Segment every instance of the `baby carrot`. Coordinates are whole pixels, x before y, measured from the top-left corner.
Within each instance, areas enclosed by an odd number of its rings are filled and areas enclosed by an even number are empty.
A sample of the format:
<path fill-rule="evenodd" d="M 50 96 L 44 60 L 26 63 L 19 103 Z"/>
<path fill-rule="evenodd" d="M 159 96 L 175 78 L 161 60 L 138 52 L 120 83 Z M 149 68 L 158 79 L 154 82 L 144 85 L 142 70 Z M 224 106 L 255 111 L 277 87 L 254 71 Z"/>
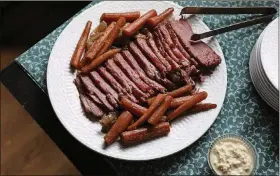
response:
<path fill-rule="evenodd" d="M 104 138 L 106 144 L 109 145 L 116 141 L 119 136 L 122 132 L 124 132 L 131 122 L 133 117 L 131 113 L 127 111 L 124 111 L 118 118 L 109 131 Z"/>
<path fill-rule="evenodd" d="M 189 100 L 185 101 L 185 103 L 180 106 L 167 116 L 167 118 L 170 122 L 171 121 L 182 114 L 183 113 L 185 112 L 192 107 L 203 100 L 206 99 L 207 95 L 208 95 L 207 92 L 202 92 L 198 93 L 192 96 Z"/>
<path fill-rule="evenodd" d="M 132 130 L 137 128 L 137 127 L 145 122 L 159 106 L 163 101 L 166 96 L 166 94 L 158 94 L 154 101 L 153 102 L 144 115 L 141 116 L 136 122 L 129 126 L 127 130 Z"/>

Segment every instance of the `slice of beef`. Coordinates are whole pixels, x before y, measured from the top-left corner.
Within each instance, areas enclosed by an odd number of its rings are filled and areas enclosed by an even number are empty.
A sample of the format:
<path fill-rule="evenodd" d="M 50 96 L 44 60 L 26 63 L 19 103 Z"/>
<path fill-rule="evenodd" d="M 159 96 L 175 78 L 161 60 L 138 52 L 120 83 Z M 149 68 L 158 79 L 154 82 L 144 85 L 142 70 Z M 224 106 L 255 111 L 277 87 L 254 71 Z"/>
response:
<path fill-rule="evenodd" d="M 166 42 L 169 46 L 171 48 L 172 48 L 176 47 L 172 40 L 170 35 L 167 29 L 166 28 L 164 23 L 160 23 L 162 24 L 158 25 L 157 30 L 161 32 L 162 36 L 164 36 L 164 38 Z"/>
<path fill-rule="evenodd" d="M 111 66 L 115 63 L 109 64 L 111 63 L 110 59 L 111 60 L 110 58 L 105 64 L 105 67 L 108 72 L 120 83 L 127 92 L 132 93 L 132 88 L 129 84 L 125 79 L 126 78 L 123 78 L 121 73 L 123 72 L 118 72 L 118 70 L 115 70 L 113 66 Z"/>
<path fill-rule="evenodd" d="M 190 67 L 190 63 L 188 59 L 183 55 L 173 42 L 166 27 L 165 28 L 165 23 L 162 23 L 155 31 L 155 36 L 156 34 L 159 39 L 159 42 L 161 42 L 165 50 L 168 51 L 169 56 L 170 56 L 175 60 L 177 64 L 181 65 L 181 68 L 176 71 L 177 72 L 172 72 L 168 74 L 168 78 L 174 82 L 178 85 L 180 85 L 186 83 L 187 83 L 190 78 L 187 72 L 185 71 Z M 171 46 L 167 43 L 165 39 L 166 39 L 169 38 L 169 42 Z"/>
<path fill-rule="evenodd" d="M 161 77 L 161 75 L 153 64 L 149 62 L 147 58 L 145 57 L 141 51 L 137 46 L 135 43 L 131 42 L 128 47 L 132 54 L 133 54 L 136 56 L 136 60 L 139 61 L 139 65 L 143 64 L 142 65 L 147 75 L 152 79 L 165 85 L 166 88 L 169 89 L 169 90 L 174 88 L 175 86 L 172 82 L 165 77 Z M 152 75 L 150 74 L 151 72 L 152 74 Z M 164 76 L 163 74 L 162 76 Z"/>
<path fill-rule="evenodd" d="M 144 92 L 149 92 L 152 96 L 155 93 L 152 88 L 153 87 L 148 86 L 146 83 L 141 80 L 137 72 L 134 71 L 130 66 L 124 59 L 122 55 L 119 53 L 118 53 L 114 56 L 114 60 L 115 62 L 130 79 L 134 82 L 137 87 Z"/>
<path fill-rule="evenodd" d="M 118 92 L 120 98 L 124 96 L 125 96 L 131 100 L 132 101 L 136 103 L 140 102 L 132 95 L 133 94 L 127 92 L 126 89 L 124 89 L 112 75 L 107 71 L 105 67 L 101 66 L 103 67 L 98 67 L 97 69 L 101 76 L 106 79 L 111 86 Z"/>
<path fill-rule="evenodd" d="M 84 94 L 85 96 L 86 92 L 84 86 L 81 81 L 81 80 L 80 76 L 77 76 L 74 81 L 75 84 L 80 94 Z M 98 97 L 97 97 L 93 94 L 87 94 L 88 98 L 92 101 L 98 106 L 104 109 L 106 109 L 106 106 L 100 101 Z"/>
<path fill-rule="evenodd" d="M 152 34 L 148 31 L 146 31 L 146 32 L 148 39 L 147 38 L 148 44 L 151 48 L 153 52 L 154 52 L 157 57 L 166 68 L 166 69 L 168 72 L 172 70 L 172 67 L 171 66 L 165 58 L 163 57 L 158 48 L 156 45 L 156 42 L 155 42 Z"/>
<path fill-rule="evenodd" d="M 155 33 L 156 38 L 160 41 L 163 47 L 163 48 L 170 57 L 178 64 L 180 64 L 180 60 L 175 56 L 168 45 L 164 39 L 164 37 L 162 35 L 159 30 L 155 30 L 154 35 Z"/>
<path fill-rule="evenodd" d="M 188 62 L 185 62 L 185 58 L 184 57 L 175 46 L 174 44 L 172 49 L 171 47 L 170 47 L 166 41 L 165 38 L 167 38 L 161 31 L 158 27 L 155 31 L 155 32 L 158 36 L 162 43 L 164 48 L 172 59 L 178 64 L 182 66 L 187 66 L 188 64 Z"/>
<path fill-rule="evenodd" d="M 221 60 L 221 59 L 208 45 L 201 41 L 194 42 L 190 42 L 190 38 L 193 33 L 191 27 L 187 21 L 188 20 L 180 19 L 179 21 L 173 20 L 170 21 L 171 26 L 174 30 L 180 41 L 183 46 L 193 58 L 195 58 L 198 63 L 202 66 L 208 68 L 213 68 L 220 64 Z"/>
<path fill-rule="evenodd" d="M 144 54 L 147 58 L 149 58 L 152 63 L 163 73 L 165 73 L 167 70 L 165 66 L 164 66 L 153 52 L 149 46 L 148 45 L 146 39 L 138 37 L 136 39 L 136 43 L 140 49 Z"/>
<path fill-rule="evenodd" d="M 191 63 L 193 65 L 197 67 L 198 65 L 198 63 L 192 58 L 191 57 L 184 48 L 181 44 L 175 32 L 171 26 L 170 21 L 169 21 L 165 24 L 166 28 L 167 28 L 172 40 L 173 40 L 173 42 L 175 45 L 180 51 Z"/>
<path fill-rule="evenodd" d="M 127 77 L 115 63 L 113 60 L 114 59 L 109 59 L 105 64 L 107 69 L 122 85 L 126 85 L 127 86 L 131 89 L 134 96 L 138 98 L 140 101 L 145 102 L 149 95 L 148 93 L 146 94 L 139 89 L 131 80 Z"/>
<path fill-rule="evenodd" d="M 83 84 L 88 94 L 93 94 L 97 97 L 99 98 L 99 99 L 105 106 L 109 111 L 113 111 L 114 110 L 113 106 L 109 103 L 106 96 L 94 85 L 92 81 L 89 77 L 88 75 L 84 75 L 80 74 L 81 81 Z"/>
<path fill-rule="evenodd" d="M 96 117 L 100 117 L 104 115 L 104 113 L 102 109 L 100 108 L 89 99 L 86 95 L 82 94 L 80 94 L 80 97 L 81 103 L 85 111 L 86 112 L 91 114 L 95 116 Z"/>
<path fill-rule="evenodd" d="M 85 94 L 85 90 L 83 89 L 85 89 L 83 85 L 79 76 L 77 76 L 74 81 L 74 85 L 75 84 L 77 89 L 80 94 Z"/>
<path fill-rule="evenodd" d="M 142 80 L 150 86 L 156 90 L 162 93 L 166 91 L 166 88 L 162 86 L 162 85 L 151 79 L 147 77 L 145 73 L 136 61 L 131 53 L 127 50 L 122 50 L 121 54 L 122 54 L 124 58 L 129 64 L 139 75 Z"/>
<path fill-rule="evenodd" d="M 196 66 L 198 66 L 198 63 L 192 58 L 190 56 L 185 50 L 182 46 L 174 31 L 171 26 L 170 28 L 166 27 L 171 25 L 169 23 L 165 23 L 163 27 L 160 29 L 163 29 L 169 32 L 170 36 L 171 37 L 174 44 L 173 52 L 176 57 L 181 59 L 183 67 L 182 66 L 178 75 L 176 76 L 168 74 L 173 78 L 171 80 L 180 84 L 184 83 L 188 83 L 192 82 L 192 79 L 201 80 L 196 77 L 199 77 L 200 75 L 196 73 L 200 72 L 196 69 Z"/>
<path fill-rule="evenodd" d="M 135 56 L 138 63 L 143 69 L 149 78 L 153 79 L 154 80 L 160 80 L 160 74 L 157 70 L 153 64 L 151 64 L 134 42 L 130 42 L 128 46 L 129 51 Z"/>
<path fill-rule="evenodd" d="M 166 22 L 164 23 L 162 23 L 159 27 L 159 29 L 163 37 L 167 39 L 167 43 L 173 52 L 176 57 L 180 59 L 181 64 L 184 66 L 190 65 L 190 62 L 188 58 L 190 58 L 189 56 L 187 57 L 183 54 L 177 46 L 175 42 L 174 43 L 171 37 L 170 33 L 166 26 Z M 188 55 L 186 52 L 186 51 L 184 52 Z"/>
<path fill-rule="evenodd" d="M 108 82 L 119 94 L 124 93 L 127 91 L 123 88 L 122 87 L 112 75 L 107 71 L 105 67 L 101 66 L 102 67 L 98 67 L 97 70 L 101 76 L 107 80 Z"/>
<path fill-rule="evenodd" d="M 96 71 L 91 71 L 89 75 L 91 79 L 92 79 L 95 84 L 96 85 L 104 92 L 110 101 L 110 102 L 115 108 L 118 107 L 118 101 L 119 101 L 117 92 L 112 88 L 111 87 Z"/>
<path fill-rule="evenodd" d="M 87 95 L 89 98 L 91 100 L 97 105 L 103 109 L 106 109 L 106 106 L 100 101 L 98 97 L 93 94 L 87 94 Z"/>
<path fill-rule="evenodd" d="M 173 47 L 175 48 L 172 48 L 173 53 L 176 57 L 180 59 L 180 62 L 182 66 L 189 66 L 190 65 L 190 61 L 183 55 L 177 47 Z"/>
<path fill-rule="evenodd" d="M 166 59 L 168 61 L 172 68 L 172 70 L 176 70 L 180 68 L 180 66 L 168 55 L 163 46 L 163 45 L 160 40 L 158 35 L 155 32 L 153 35 L 157 46 L 160 52 Z"/>

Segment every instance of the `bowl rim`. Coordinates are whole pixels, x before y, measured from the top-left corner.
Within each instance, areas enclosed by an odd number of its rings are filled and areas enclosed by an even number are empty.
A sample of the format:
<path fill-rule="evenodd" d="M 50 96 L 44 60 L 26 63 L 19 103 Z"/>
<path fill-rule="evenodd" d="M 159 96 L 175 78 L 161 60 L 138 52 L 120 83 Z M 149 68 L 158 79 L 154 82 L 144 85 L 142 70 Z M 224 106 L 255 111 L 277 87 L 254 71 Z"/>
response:
<path fill-rule="evenodd" d="M 231 138 L 236 139 L 244 143 L 248 149 L 249 150 L 251 151 L 253 160 L 253 167 L 251 173 L 248 175 L 254 175 L 259 165 L 258 157 L 259 159 L 259 157 L 255 148 L 252 144 L 252 143 L 242 136 L 235 134 L 231 134 L 229 133 L 215 138 L 211 144 L 208 150 L 207 159 L 208 164 L 211 170 L 215 175 L 219 175 L 212 166 L 210 159 L 210 153 L 217 142 L 222 141 L 220 140 Z"/>

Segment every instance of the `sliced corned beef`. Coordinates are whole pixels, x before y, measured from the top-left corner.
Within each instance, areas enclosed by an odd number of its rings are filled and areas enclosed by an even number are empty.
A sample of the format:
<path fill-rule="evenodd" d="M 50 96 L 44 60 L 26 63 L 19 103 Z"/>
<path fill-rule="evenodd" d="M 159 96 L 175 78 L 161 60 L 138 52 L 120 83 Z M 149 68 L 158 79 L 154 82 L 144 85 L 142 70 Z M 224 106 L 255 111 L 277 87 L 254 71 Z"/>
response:
<path fill-rule="evenodd" d="M 124 96 L 125 96 L 131 100 L 132 101 L 136 103 L 140 102 L 132 95 L 133 94 L 127 92 L 125 88 L 122 87 L 119 83 L 106 69 L 106 68 L 102 66 L 97 69 L 101 76 L 106 79 L 111 86 L 118 92 L 120 98 Z"/>
<path fill-rule="evenodd" d="M 153 64 L 151 64 L 134 42 L 130 42 L 128 46 L 129 51 L 132 53 L 135 58 L 136 56 L 136 60 L 141 67 L 145 72 L 149 78 L 156 80 L 160 80 L 160 74 L 157 70 Z"/>
<path fill-rule="evenodd" d="M 86 75 L 79 74 L 80 78 L 81 78 L 81 82 L 82 82 L 88 94 L 93 94 L 97 97 L 98 97 L 101 102 L 102 102 L 109 111 L 113 111 L 114 110 L 113 106 L 109 103 L 106 96 L 94 85 L 92 81 L 89 77 L 90 76 Z"/>
<path fill-rule="evenodd" d="M 169 46 L 171 48 L 175 47 L 175 46 L 167 29 L 165 28 L 164 23 L 162 23 L 158 25 L 157 30 L 161 32 L 162 36 L 164 36 L 164 38 L 166 42 Z"/>
<path fill-rule="evenodd" d="M 149 46 L 148 45 L 146 39 L 138 37 L 136 38 L 136 42 L 140 49 L 144 54 L 160 71 L 164 73 L 165 72 L 167 71 L 166 67 L 164 66 L 153 52 Z"/>
<path fill-rule="evenodd" d="M 102 109 L 101 109 L 89 99 L 86 95 L 82 94 L 80 94 L 80 97 L 81 103 L 85 111 L 86 112 L 91 114 L 95 116 L 96 117 L 100 117 L 104 115 L 104 113 Z"/>
<path fill-rule="evenodd" d="M 159 30 L 155 30 L 154 34 L 155 34 L 157 40 L 159 40 L 159 43 L 160 41 L 162 45 L 164 50 L 165 50 L 165 51 L 172 59 L 173 60 L 178 64 L 180 65 L 180 59 L 175 56 L 171 49 L 166 42 L 164 38 Z"/>
<path fill-rule="evenodd" d="M 145 73 L 136 61 L 131 53 L 127 50 L 123 50 L 121 53 L 124 57 L 124 58 L 129 64 L 139 75 L 142 80 L 150 86 L 156 90 L 162 93 L 166 91 L 166 88 L 162 86 L 162 85 L 151 79 L 147 77 Z"/>
<path fill-rule="evenodd" d="M 109 96 L 110 102 L 115 108 L 118 107 L 118 101 L 119 101 L 117 92 L 111 88 L 111 87 L 96 71 L 91 71 L 89 75 L 91 79 L 92 79 L 95 84 L 96 85 L 105 93 L 108 98 Z"/>
<path fill-rule="evenodd" d="M 159 38 L 159 37 L 155 32 L 153 35 L 157 46 L 160 52 L 166 59 L 171 66 L 172 68 L 172 70 L 176 70 L 180 68 L 180 67 L 167 53 L 164 48 L 162 43 Z"/>
<path fill-rule="evenodd" d="M 171 71 L 172 69 L 171 65 L 168 62 L 162 55 L 159 50 L 157 46 L 155 41 L 154 40 L 153 35 L 148 31 L 146 31 L 146 32 L 148 39 L 147 38 L 148 44 L 151 48 L 154 53 L 160 61 L 166 68 L 167 71 Z"/>
<path fill-rule="evenodd" d="M 198 63 L 192 58 L 191 57 L 183 47 L 178 38 L 175 32 L 171 26 L 170 22 L 169 21 L 165 24 L 166 28 L 167 28 L 172 40 L 173 40 L 173 42 L 175 45 L 185 57 L 186 58 L 191 62 L 191 64 L 197 67 L 198 65 Z"/>
<path fill-rule="evenodd" d="M 80 94 L 85 94 L 85 90 L 83 89 L 85 89 L 81 81 L 80 77 L 77 76 L 74 81 L 74 85 L 75 84 L 77 89 Z"/>
<path fill-rule="evenodd" d="M 119 53 L 118 53 L 114 56 L 114 60 L 115 62 L 122 70 L 135 84 L 138 88 L 144 92 L 149 92 L 151 95 L 155 93 L 151 87 L 146 84 L 146 83 L 141 80 L 138 74 L 139 73 L 136 73 L 124 59 L 122 55 Z"/>
<path fill-rule="evenodd" d="M 187 20 L 182 19 L 178 21 L 174 20 L 170 21 L 171 26 L 174 30 L 183 46 L 193 58 L 197 59 L 196 60 L 199 64 L 200 65 L 204 67 L 211 68 L 215 67 L 220 64 L 221 60 L 221 58 L 206 44 L 202 41 L 192 42 L 190 42 L 190 37 L 192 36 L 193 32 Z"/>
<path fill-rule="evenodd" d="M 189 64 L 189 62 L 178 49 L 173 43 L 171 39 L 170 39 L 171 41 L 172 45 L 170 47 L 169 45 L 166 41 L 165 39 L 169 37 L 170 38 L 170 37 L 169 33 L 165 32 L 164 34 L 161 29 L 166 29 L 164 25 L 161 25 L 161 28 L 158 28 L 156 31 L 156 33 L 161 41 L 165 49 L 171 58 L 180 65 L 183 66 L 188 66 Z"/>
<path fill-rule="evenodd" d="M 85 108 L 86 112 L 88 112 L 94 114 L 96 115 L 94 116 L 96 116 L 100 115 L 102 111 L 99 111 L 100 108 L 97 108 L 95 112 L 92 112 L 91 108 L 89 106 L 90 102 L 86 102 L 89 101 L 93 101 L 92 103 L 102 108 L 103 107 L 104 109 L 104 105 L 95 95 L 91 94 L 86 94 L 86 91 L 84 90 L 84 86 L 79 76 L 78 75 L 74 81 L 75 84 L 80 94 L 80 96 L 84 96 L 81 99 L 82 106 Z M 94 111 L 94 108 L 93 109 Z"/>
<path fill-rule="evenodd" d="M 131 90 L 132 88 L 132 93 L 133 93 L 135 97 L 137 97 L 140 101 L 145 102 L 146 100 L 149 96 L 149 95 L 147 92 L 146 94 L 139 89 L 131 80 L 127 77 L 115 63 L 113 59 L 109 59 L 106 63 L 106 67 L 111 74 L 122 84 L 129 87 Z"/>
<path fill-rule="evenodd" d="M 106 106 L 100 101 L 98 97 L 93 94 L 87 94 L 88 98 L 91 100 L 97 105 L 101 108 L 104 109 L 106 109 Z"/>

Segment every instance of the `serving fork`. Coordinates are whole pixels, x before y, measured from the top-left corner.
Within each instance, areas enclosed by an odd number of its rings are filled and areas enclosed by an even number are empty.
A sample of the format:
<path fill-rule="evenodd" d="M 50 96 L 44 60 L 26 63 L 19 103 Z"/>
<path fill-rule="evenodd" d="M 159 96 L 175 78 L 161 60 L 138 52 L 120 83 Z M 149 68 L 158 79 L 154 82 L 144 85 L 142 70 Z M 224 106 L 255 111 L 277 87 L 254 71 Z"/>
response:
<path fill-rule="evenodd" d="M 186 7 L 181 10 L 180 14 L 184 19 L 184 14 L 232 14 L 230 15 L 237 14 L 260 14 L 262 15 L 253 16 L 250 18 L 255 17 L 255 19 L 250 19 L 246 21 L 240 22 L 224 27 L 223 27 L 216 29 L 211 30 L 207 32 L 195 34 L 197 33 L 195 33 L 191 36 L 191 40 L 194 41 L 200 40 L 204 38 L 206 38 L 227 32 L 239 29 L 258 24 L 262 23 L 266 23 L 271 22 L 273 18 L 277 11 L 275 8 L 269 7 Z"/>

